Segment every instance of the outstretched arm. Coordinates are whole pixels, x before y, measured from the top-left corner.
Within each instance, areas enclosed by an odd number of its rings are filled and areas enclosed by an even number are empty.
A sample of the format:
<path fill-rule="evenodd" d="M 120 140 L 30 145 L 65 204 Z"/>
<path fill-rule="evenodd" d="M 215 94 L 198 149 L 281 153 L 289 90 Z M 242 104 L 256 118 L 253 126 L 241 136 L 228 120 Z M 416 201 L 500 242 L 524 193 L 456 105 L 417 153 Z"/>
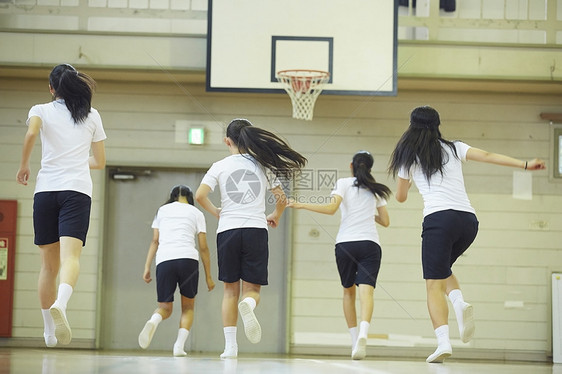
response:
<path fill-rule="evenodd" d="M 276 201 L 276 205 L 274 211 L 266 217 L 268 225 L 274 228 L 278 226 L 279 221 L 287 205 L 287 199 L 285 194 L 281 186 L 277 186 L 271 190 L 271 191 L 274 196 Z"/>
<path fill-rule="evenodd" d="M 40 117 L 32 116 L 29 121 L 28 128 L 24 140 L 23 147 L 22 156 L 19 169 L 16 176 L 17 183 L 24 185 L 27 185 L 29 179 L 30 173 L 29 162 L 34 145 L 38 134 L 42 125 L 42 121 Z"/>
<path fill-rule="evenodd" d="M 207 211 L 218 219 L 220 214 L 220 208 L 217 208 L 210 200 L 208 196 L 211 191 L 211 187 L 205 184 L 201 184 L 197 190 L 195 196 L 196 201 Z"/>
<path fill-rule="evenodd" d="M 319 213 L 333 215 L 338 209 L 342 201 L 342 197 L 335 194 L 330 196 L 330 202 L 325 204 L 300 203 L 296 202 L 290 202 L 287 207 L 298 209 L 303 209 Z"/>
<path fill-rule="evenodd" d="M 467 160 L 483 162 L 504 166 L 514 167 L 529 170 L 538 170 L 546 168 L 545 163 L 543 160 L 536 158 L 532 160 L 528 161 L 524 161 L 507 156 L 506 155 L 488 152 L 481 149 L 475 148 L 469 148 L 466 154 Z"/>

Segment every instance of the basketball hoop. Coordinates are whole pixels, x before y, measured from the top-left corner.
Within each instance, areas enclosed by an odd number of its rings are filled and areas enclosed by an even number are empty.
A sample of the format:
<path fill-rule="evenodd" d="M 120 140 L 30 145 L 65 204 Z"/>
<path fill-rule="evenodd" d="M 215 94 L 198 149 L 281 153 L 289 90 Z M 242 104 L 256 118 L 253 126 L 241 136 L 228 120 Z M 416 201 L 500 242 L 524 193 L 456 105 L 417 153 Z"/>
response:
<path fill-rule="evenodd" d="M 293 107 L 293 118 L 307 120 L 312 120 L 313 116 L 313 110 L 316 99 L 320 94 L 325 83 L 329 81 L 330 76 L 329 72 L 314 70 L 295 69 L 291 70 L 285 70 L 277 72 L 277 78 L 279 82 L 283 83 L 284 88 L 289 95 L 291 99 Z"/>

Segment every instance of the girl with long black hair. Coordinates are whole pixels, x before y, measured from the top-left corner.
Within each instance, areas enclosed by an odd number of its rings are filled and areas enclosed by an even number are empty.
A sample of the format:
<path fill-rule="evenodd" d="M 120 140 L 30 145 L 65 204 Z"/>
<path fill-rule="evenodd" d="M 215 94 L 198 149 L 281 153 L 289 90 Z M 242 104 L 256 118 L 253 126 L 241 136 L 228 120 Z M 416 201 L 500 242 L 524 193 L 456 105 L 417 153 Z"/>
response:
<path fill-rule="evenodd" d="M 215 284 L 212 278 L 210 268 L 210 257 L 206 237 L 206 224 L 203 213 L 194 206 L 193 194 L 190 188 L 184 185 L 177 185 L 171 189 L 169 199 L 159 209 L 152 223 L 153 237 L 148 250 L 143 276 L 144 282 L 149 283 L 152 279 L 150 269 L 154 257 L 156 264 L 156 278 L 158 307 L 146 323 L 138 338 L 139 345 L 142 349 L 147 349 L 160 322 L 170 317 L 172 313 L 175 289 L 179 287 L 181 298 L 181 306 L 182 310 L 177 338 L 173 347 L 173 356 L 185 356 L 184 346 L 193 323 L 195 297 L 198 290 L 199 268 L 199 257 L 203 264 L 208 291 L 214 290 Z M 196 246 L 198 242 L 198 251 Z"/>
<path fill-rule="evenodd" d="M 475 239 L 478 229 L 478 221 L 465 189 L 462 168 L 462 163 L 468 160 L 483 162 L 529 170 L 545 169 L 545 162 L 539 159 L 524 161 L 500 154 L 490 153 L 470 146 L 460 141 L 453 142 L 443 139 L 439 130 L 440 122 L 439 113 L 431 107 L 423 106 L 414 109 L 410 116 L 410 125 L 398 142 L 392 154 L 388 170 L 397 180 L 396 199 L 400 202 L 406 201 L 413 180 L 424 200 L 422 239 L 422 260 L 423 274 L 426 284 L 428 308 L 437 339 L 438 347 L 425 361 L 430 362 L 441 362 L 452 354 L 452 350 L 449 338 L 447 295 L 453 305 L 462 342 L 469 342 L 472 338 L 475 330 L 472 305 L 465 302 L 457 279 L 451 269 L 456 260 L 464 253 Z"/>
<path fill-rule="evenodd" d="M 371 154 L 365 151 L 360 151 L 354 155 L 350 166 L 352 177 L 338 179 L 327 204 L 318 204 L 295 202 L 290 202 L 288 206 L 297 209 L 304 209 L 315 212 L 332 215 L 341 207 L 341 221 L 336 240 L 335 253 L 336 261 L 343 289 L 343 307 L 346 320 L 352 340 L 352 359 L 359 360 L 365 358 L 368 333 L 373 311 L 373 295 L 381 262 L 382 252 L 376 223 L 388 228 L 390 221 L 386 206 L 386 199 L 390 196 L 391 192 L 389 188 L 383 184 L 377 182 L 370 172 L 375 161 Z M 356 295 L 356 286 L 358 286 L 359 297 L 361 305 L 361 319 L 359 330 L 357 326 L 357 315 L 355 307 Z"/>
<path fill-rule="evenodd" d="M 99 112 L 90 105 L 96 81 L 67 63 L 55 66 L 49 75 L 49 89 L 54 101 L 33 106 L 29 111 L 20 167 L 16 175 L 17 183 L 28 185 L 30 174 L 29 161 L 37 136 L 40 135 L 42 147 L 41 167 L 36 180 L 33 209 L 33 219 L 35 235 L 34 243 L 39 246 L 41 257 L 41 267 L 38 283 L 38 292 L 44 323 L 44 337 L 47 347 L 54 347 L 58 343 L 65 345 L 71 343 L 72 333 L 66 315 L 67 304 L 71 296 L 79 275 L 80 267 L 79 258 L 86 240 L 89 224 L 92 190 L 91 169 L 104 169 L 106 160 L 104 141 L 106 137 Z M 60 270 L 58 290 L 55 283 Z"/>
<path fill-rule="evenodd" d="M 261 340 L 261 327 L 254 313 L 254 309 L 259 302 L 261 286 L 268 284 L 268 225 L 276 228 L 286 206 L 286 197 L 278 178 L 291 179 L 296 171 L 304 166 L 307 160 L 304 156 L 290 148 L 286 142 L 271 132 L 254 126 L 247 119 L 234 119 L 227 127 L 225 141 L 231 155 L 213 164 L 204 177 L 196 193 L 196 199 L 201 206 L 219 219 L 217 234 L 217 243 L 219 279 L 224 282 L 224 291 L 222 305 L 222 316 L 225 340 L 225 349 L 220 358 L 237 358 L 238 349 L 236 337 L 236 326 L 239 311 L 244 324 L 245 333 L 250 342 L 257 343 Z M 266 192 L 269 188 L 276 200 L 275 210 L 266 217 L 265 210 Z M 222 207 L 216 207 L 207 196 L 219 185 Z"/>

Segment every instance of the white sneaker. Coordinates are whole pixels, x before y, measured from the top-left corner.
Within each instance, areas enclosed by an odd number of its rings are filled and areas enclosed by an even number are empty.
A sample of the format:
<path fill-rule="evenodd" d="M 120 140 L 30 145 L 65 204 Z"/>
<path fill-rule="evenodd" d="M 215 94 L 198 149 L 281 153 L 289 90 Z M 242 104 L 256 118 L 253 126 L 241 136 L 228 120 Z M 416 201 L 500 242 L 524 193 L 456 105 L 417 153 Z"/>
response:
<path fill-rule="evenodd" d="M 220 356 L 221 359 L 232 359 L 237 358 L 238 349 L 237 345 L 233 345 L 235 346 L 225 347 L 225 350 Z"/>
<path fill-rule="evenodd" d="M 66 345 L 70 343 L 72 338 L 72 333 L 66 316 L 65 309 L 62 308 L 55 304 L 53 304 L 49 310 L 54 322 L 55 326 L 55 335 L 57 342 L 63 345 Z"/>
<path fill-rule="evenodd" d="M 49 347 L 55 347 L 57 344 L 57 340 L 56 336 L 52 335 L 48 335 L 44 334 L 44 338 L 46 346 Z"/>
<path fill-rule="evenodd" d="M 241 315 L 245 330 L 245 334 L 250 342 L 255 344 L 261 341 L 261 327 L 253 311 L 250 306 L 246 301 L 242 300 L 238 306 L 239 311 Z"/>
<path fill-rule="evenodd" d="M 147 321 L 143 329 L 139 335 L 138 340 L 139 346 L 144 349 L 147 349 L 150 344 L 157 327 L 154 323 L 149 320 L 150 321 Z"/>
<path fill-rule="evenodd" d="M 367 338 L 365 337 L 359 337 L 356 343 L 355 347 L 352 351 L 352 356 L 351 356 L 353 360 L 361 360 L 365 358 L 366 354 L 366 350 Z"/>
<path fill-rule="evenodd" d="M 426 362 L 429 363 L 442 363 L 444 360 L 452 355 L 452 349 L 450 346 L 444 347 L 439 347 L 439 345 L 434 353 L 427 357 Z"/>
<path fill-rule="evenodd" d="M 473 313 L 473 308 L 471 304 L 465 303 L 463 306 L 463 327 L 460 332 L 460 336 L 463 343 L 466 343 L 472 340 L 474 334 L 475 328 Z"/>

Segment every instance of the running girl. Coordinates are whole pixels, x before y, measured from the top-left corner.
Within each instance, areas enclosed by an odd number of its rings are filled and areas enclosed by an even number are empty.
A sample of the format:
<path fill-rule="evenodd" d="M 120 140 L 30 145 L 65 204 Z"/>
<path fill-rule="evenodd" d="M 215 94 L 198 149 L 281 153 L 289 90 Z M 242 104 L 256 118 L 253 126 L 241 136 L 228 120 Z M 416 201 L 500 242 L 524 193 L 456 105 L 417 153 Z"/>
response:
<path fill-rule="evenodd" d="M 389 171 L 394 177 L 398 176 L 396 198 L 400 202 L 406 201 L 409 189 L 413 180 L 424 200 L 422 240 L 422 256 L 423 276 L 426 281 L 427 301 L 428 308 L 437 339 L 438 347 L 425 361 L 430 362 L 441 362 L 452 354 L 449 336 L 447 294 L 453 306 L 462 342 L 469 342 L 472 338 L 475 330 L 472 305 L 465 302 L 457 279 L 451 269 L 456 260 L 464 253 L 475 239 L 478 229 L 478 221 L 465 189 L 462 168 L 462 163 L 468 160 L 483 162 L 529 170 L 545 169 L 545 162 L 539 159 L 524 161 L 474 148 L 460 141 L 453 142 L 443 139 L 439 130 L 440 120 L 438 112 L 430 107 L 424 106 L 413 109 L 410 118 L 410 125 L 399 141 L 391 156 Z"/>
<path fill-rule="evenodd" d="M 38 173 L 35 188 L 33 211 L 33 219 L 35 236 L 34 243 L 40 247 L 41 267 L 38 283 L 38 292 L 44 323 L 44 337 L 47 347 L 54 347 L 59 343 L 65 345 L 71 343 L 72 333 L 66 314 L 67 305 L 79 276 L 80 267 L 79 260 L 82 248 L 85 244 L 89 224 L 92 190 L 91 169 L 104 169 L 106 160 L 104 141 L 106 137 L 98 111 L 90 106 L 96 81 L 67 64 L 60 64 L 52 70 L 49 77 L 49 89 L 53 99 L 50 103 L 35 105 L 30 109 L 27 122 L 28 128 L 25 136 L 21 161 L 16 178 L 18 183 L 27 185 L 31 174 L 29 164 L 31 153 L 38 134 L 41 138 L 42 148 L 41 167 Z M 57 292 L 56 280 L 60 270 L 60 281 Z"/>
<path fill-rule="evenodd" d="M 369 329 L 373 311 L 373 295 L 381 262 L 382 253 L 376 223 L 388 228 L 390 221 L 386 206 L 386 200 L 390 194 L 390 189 L 386 186 L 376 182 L 371 173 L 374 160 L 371 154 L 365 151 L 360 151 L 354 155 L 350 166 L 352 177 L 338 179 L 328 204 L 318 204 L 291 202 L 288 206 L 297 209 L 304 209 L 320 213 L 333 215 L 341 206 L 341 223 L 336 239 L 335 253 L 336 261 L 343 289 L 343 304 L 344 314 L 352 340 L 352 359 L 361 360 L 366 356 L 366 347 Z M 356 285 L 358 290 L 361 307 L 361 321 L 357 329 L 356 297 Z"/>
<path fill-rule="evenodd" d="M 268 285 L 268 225 L 276 228 L 286 206 L 286 196 L 277 178 L 267 179 L 268 171 L 277 177 L 292 178 L 295 170 L 303 167 L 307 161 L 305 157 L 290 148 L 288 144 L 273 133 L 254 126 L 247 119 L 234 119 L 227 127 L 225 142 L 231 155 L 213 164 L 204 177 L 196 193 L 196 199 L 201 206 L 219 219 L 217 234 L 217 243 L 219 278 L 224 284 L 224 291 L 222 305 L 222 316 L 225 340 L 225 349 L 220 358 L 237 358 L 238 349 L 236 337 L 238 310 L 242 318 L 246 335 L 250 342 L 257 343 L 261 340 L 261 327 L 254 313 L 254 308 L 259 304 L 261 286 Z M 265 211 L 266 189 L 271 190 L 277 202 L 274 211 L 266 216 Z M 221 207 L 216 207 L 210 200 L 208 196 L 218 185 L 221 198 Z"/>
<path fill-rule="evenodd" d="M 178 285 L 180 290 L 182 311 L 177 338 L 173 348 L 173 356 L 185 356 L 184 346 L 193 323 L 195 298 L 198 289 L 199 271 L 199 255 L 203 263 L 208 291 L 214 290 L 215 284 L 211 276 L 210 265 L 210 257 L 206 239 L 206 223 L 202 212 L 193 205 L 193 194 L 190 188 L 184 185 L 177 185 L 172 188 L 168 201 L 160 207 L 152 224 L 153 236 L 147 255 L 143 277 L 146 283 L 150 283 L 152 279 L 150 269 L 152 261 L 156 256 L 156 278 L 158 307 L 139 335 L 138 341 L 141 348 L 147 349 L 160 322 L 170 317 L 173 309 L 174 294 Z M 199 246 L 199 252 L 196 248 L 196 239 Z"/>

